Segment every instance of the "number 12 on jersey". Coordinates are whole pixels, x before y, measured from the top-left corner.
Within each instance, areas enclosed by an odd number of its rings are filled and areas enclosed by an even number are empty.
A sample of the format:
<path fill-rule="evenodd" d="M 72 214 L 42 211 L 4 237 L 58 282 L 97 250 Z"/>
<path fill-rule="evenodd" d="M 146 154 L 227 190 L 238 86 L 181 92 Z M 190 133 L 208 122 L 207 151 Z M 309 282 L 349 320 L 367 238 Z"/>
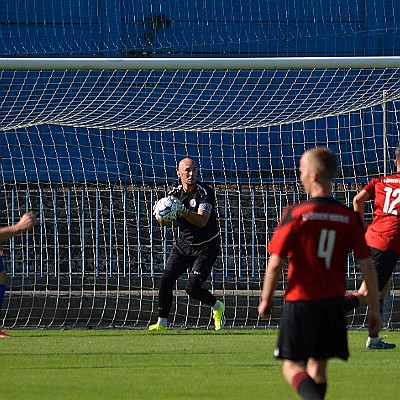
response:
<path fill-rule="evenodd" d="M 397 210 L 394 208 L 399 204 L 400 200 L 400 189 L 394 189 L 390 187 L 385 187 L 384 189 L 386 193 L 385 200 L 383 208 L 383 212 L 390 214 L 397 215 Z M 392 198 L 394 198 L 393 202 Z"/>

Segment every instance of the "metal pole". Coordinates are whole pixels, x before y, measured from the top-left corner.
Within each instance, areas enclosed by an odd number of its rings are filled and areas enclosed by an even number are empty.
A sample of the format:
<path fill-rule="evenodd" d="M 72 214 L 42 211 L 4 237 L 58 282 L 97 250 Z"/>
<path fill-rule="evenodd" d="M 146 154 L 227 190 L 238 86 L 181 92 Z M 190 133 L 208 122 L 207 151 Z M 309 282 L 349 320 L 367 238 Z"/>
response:
<path fill-rule="evenodd" d="M 382 106 L 383 110 L 383 157 L 384 167 L 383 174 L 387 176 L 388 168 L 388 140 L 387 136 L 388 134 L 388 130 L 387 99 L 387 92 L 385 89 L 383 92 L 383 102 Z"/>

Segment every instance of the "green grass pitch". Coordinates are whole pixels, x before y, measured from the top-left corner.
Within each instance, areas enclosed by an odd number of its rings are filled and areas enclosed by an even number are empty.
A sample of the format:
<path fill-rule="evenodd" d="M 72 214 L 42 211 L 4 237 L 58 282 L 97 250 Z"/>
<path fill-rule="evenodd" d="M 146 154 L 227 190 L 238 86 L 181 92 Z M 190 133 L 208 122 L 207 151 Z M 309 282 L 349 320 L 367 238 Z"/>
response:
<path fill-rule="evenodd" d="M 12 332 L 13 338 L 0 340 L 1 398 L 9 400 L 84 399 L 92 400 L 147 399 L 216 399 L 223 400 L 242 399 L 246 400 L 261 399 L 294 399 L 298 398 L 283 378 L 281 372 L 281 362 L 274 359 L 272 353 L 276 339 L 277 330 L 227 330 L 218 332 L 194 330 L 174 330 L 166 332 L 150 332 L 143 330 L 70 330 L 62 331 L 18 330 Z M 387 340 L 396 343 L 399 347 L 393 350 L 379 351 L 368 351 L 364 349 L 366 331 L 349 331 L 349 341 L 351 356 L 348 362 L 332 359 L 328 367 L 328 389 L 326 399 L 399 399 L 398 384 L 400 359 L 400 332 L 387 332 Z"/>

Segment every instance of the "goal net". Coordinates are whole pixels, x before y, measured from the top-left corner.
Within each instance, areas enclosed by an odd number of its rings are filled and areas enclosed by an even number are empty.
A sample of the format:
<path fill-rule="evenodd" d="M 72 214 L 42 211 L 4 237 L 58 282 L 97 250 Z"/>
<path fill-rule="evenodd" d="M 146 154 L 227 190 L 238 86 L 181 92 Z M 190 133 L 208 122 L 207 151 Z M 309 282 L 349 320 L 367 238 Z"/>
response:
<path fill-rule="evenodd" d="M 152 206 L 176 180 L 176 165 L 181 158 L 189 156 L 198 164 L 200 178 L 216 188 L 218 218 L 222 240 L 221 253 L 206 284 L 217 297 L 226 303 L 227 327 L 277 327 L 280 318 L 285 280 L 280 281 L 274 315 L 268 320 L 259 320 L 257 310 L 267 256 L 266 246 L 284 206 L 306 198 L 299 181 L 298 162 L 303 150 L 317 146 L 328 146 L 338 155 L 340 170 L 334 185 L 334 196 L 350 206 L 354 195 L 371 177 L 392 171 L 393 149 L 399 142 L 400 116 L 400 58 L 375 57 L 368 59 L 351 58 L 311 59 L 96 59 L 0 59 L 1 100 L 0 115 L 1 168 L 0 205 L 1 225 L 13 224 L 26 209 L 38 212 L 39 224 L 30 232 L 9 241 L 3 247 L 10 279 L 10 287 L 5 300 L 0 323 L 8 328 L 109 327 L 145 327 L 157 318 L 157 289 L 167 255 L 178 232 L 175 228 L 160 228 L 152 215 Z M 190 299 L 183 290 L 186 276 L 177 281 L 169 323 L 175 327 L 212 327 L 210 308 Z M 384 308 L 385 327 L 400 328 L 399 275 L 395 272 Z M 349 257 L 347 268 L 348 290 L 357 290 L 362 278 L 353 258 Z M 349 327 L 365 327 L 365 308 L 349 314 Z M 371 208 L 365 216 L 371 218 Z"/>

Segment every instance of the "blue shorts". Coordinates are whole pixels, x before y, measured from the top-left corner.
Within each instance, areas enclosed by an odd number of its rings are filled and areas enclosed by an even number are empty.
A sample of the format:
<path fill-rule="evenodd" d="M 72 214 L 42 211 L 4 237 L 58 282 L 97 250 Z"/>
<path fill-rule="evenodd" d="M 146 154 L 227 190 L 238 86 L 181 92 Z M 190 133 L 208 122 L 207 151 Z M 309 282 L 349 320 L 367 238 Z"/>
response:
<path fill-rule="evenodd" d="M 2 256 L 0 256 L 0 272 L 4 271 L 5 269 L 4 261 Z"/>

